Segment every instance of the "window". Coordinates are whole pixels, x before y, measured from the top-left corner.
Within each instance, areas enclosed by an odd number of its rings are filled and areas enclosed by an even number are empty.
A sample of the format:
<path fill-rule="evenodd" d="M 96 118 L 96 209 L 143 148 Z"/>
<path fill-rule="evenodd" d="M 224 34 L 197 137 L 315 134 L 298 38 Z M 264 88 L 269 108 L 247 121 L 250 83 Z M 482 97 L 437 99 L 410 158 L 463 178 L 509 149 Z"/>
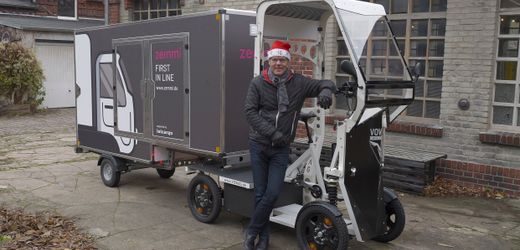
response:
<path fill-rule="evenodd" d="M 447 8 L 447 0 L 431 0 L 431 12 L 445 12 Z"/>
<path fill-rule="evenodd" d="M 102 63 L 99 65 L 100 73 L 99 71 L 100 83 L 100 97 L 105 98 L 113 98 L 113 90 L 112 86 L 113 78 L 113 68 L 111 63 Z M 121 106 L 126 106 L 126 101 L 125 90 L 119 74 L 116 75 L 117 87 L 117 98 L 118 106 L 123 107 Z"/>
<path fill-rule="evenodd" d="M 408 9 L 408 0 L 392 0 L 391 3 L 391 13 L 393 14 L 402 13 L 406 13 Z"/>
<path fill-rule="evenodd" d="M 113 91 L 112 87 L 113 75 L 112 63 L 101 63 L 99 66 L 100 71 L 99 75 L 100 79 L 100 97 L 105 98 L 113 98 Z"/>
<path fill-rule="evenodd" d="M 502 0 L 500 4 L 500 8 L 520 8 L 520 2 L 517 0 Z"/>
<path fill-rule="evenodd" d="M 76 0 L 58 0 L 58 16 L 76 18 Z"/>
<path fill-rule="evenodd" d="M 123 86 L 123 81 L 122 83 L 120 74 L 117 74 L 116 80 L 117 84 L 117 91 L 116 89 L 117 95 L 117 102 L 119 107 L 123 107 L 126 106 L 126 92 Z"/>
<path fill-rule="evenodd" d="M 412 13 L 429 12 L 445 12 L 447 8 L 447 0 L 413 0 L 412 5 Z"/>
<path fill-rule="evenodd" d="M 421 76 L 416 84 L 415 99 L 404 114 L 409 117 L 416 117 L 428 121 L 422 118 L 439 119 L 440 115 L 443 70 L 444 66 L 444 50 L 445 40 L 447 0 L 365 0 L 369 2 L 377 3 L 384 6 L 390 20 L 390 25 L 397 39 L 399 49 L 407 61 L 409 66 L 413 66 L 417 63 L 421 63 Z M 394 46 L 393 41 L 386 32 L 386 24 L 382 22 L 377 22 L 365 49 L 368 53 L 364 53 L 361 59 L 360 64 L 370 80 L 396 78 L 403 75 L 405 69 L 399 62 L 399 55 Z M 504 38 L 500 53 L 518 57 L 518 39 Z M 503 78 L 511 78 L 513 73 L 506 73 L 507 69 L 516 66 L 517 59 L 501 63 L 502 70 L 496 72 Z M 342 38 L 338 36 L 338 51 L 337 62 L 349 57 Z M 504 30 L 513 30 L 518 33 L 520 26 L 514 26 L 520 24 L 515 20 L 514 24 L 509 23 Z M 339 84 L 347 77 L 338 69 L 336 76 Z M 390 91 L 386 91 L 383 95 L 401 95 Z M 336 109 L 343 109 L 339 100 Z"/>
<path fill-rule="evenodd" d="M 429 1 L 421 0 L 413 0 L 412 7 L 412 12 L 428 12 L 429 10 Z"/>
<path fill-rule="evenodd" d="M 411 23 L 411 36 L 427 36 L 428 32 L 428 20 L 412 20 Z"/>
<path fill-rule="evenodd" d="M 493 103 L 491 119 L 494 127 L 506 129 L 514 129 L 520 127 L 520 84 L 518 72 L 518 63 L 520 60 L 519 49 L 520 33 L 520 14 L 516 15 L 500 15 L 499 24 L 499 34 L 498 36 L 495 81 L 493 92 Z M 519 8 L 518 1 L 502 0 L 500 4 L 500 8 Z"/>
<path fill-rule="evenodd" d="M 133 17 L 134 21 L 151 19 L 169 16 L 180 15 L 181 13 L 180 4 L 180 0 L 134 0 L 134 6 Z"/>
<path fill-rule="evenodd" d="M 402 37 L 406 36 L 406 20 L 395 20 L 390 23 L 394 34 L 397 37 Z"/>

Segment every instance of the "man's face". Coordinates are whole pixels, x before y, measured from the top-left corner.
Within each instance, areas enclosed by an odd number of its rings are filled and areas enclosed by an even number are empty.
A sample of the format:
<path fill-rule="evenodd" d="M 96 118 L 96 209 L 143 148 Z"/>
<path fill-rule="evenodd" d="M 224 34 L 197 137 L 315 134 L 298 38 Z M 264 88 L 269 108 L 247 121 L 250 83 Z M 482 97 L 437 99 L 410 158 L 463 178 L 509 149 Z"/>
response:
<path fill-rule="evenodd" d="M 275 75 L 280 76 L 284 74 L 288 68 L 289 61 L 287 58 L 279 56 L 276 56 L 269 59 L 269 65 Z"/>

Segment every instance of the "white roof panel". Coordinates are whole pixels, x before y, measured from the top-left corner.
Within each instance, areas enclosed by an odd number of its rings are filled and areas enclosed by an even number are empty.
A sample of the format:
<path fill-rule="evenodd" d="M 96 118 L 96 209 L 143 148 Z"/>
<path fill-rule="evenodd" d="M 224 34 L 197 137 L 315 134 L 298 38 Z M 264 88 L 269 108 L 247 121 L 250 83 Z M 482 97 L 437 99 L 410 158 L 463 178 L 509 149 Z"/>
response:
<path fill-rule="evenodd" d="M 328 0 L 333 2 L 336 7 L 337 8 L 356 13 L 363 15 L 371 15 L 380 16 L 387 15 L 383 6 L 379 4 L 370 3 L 362 1 L 354 0 Z"/>

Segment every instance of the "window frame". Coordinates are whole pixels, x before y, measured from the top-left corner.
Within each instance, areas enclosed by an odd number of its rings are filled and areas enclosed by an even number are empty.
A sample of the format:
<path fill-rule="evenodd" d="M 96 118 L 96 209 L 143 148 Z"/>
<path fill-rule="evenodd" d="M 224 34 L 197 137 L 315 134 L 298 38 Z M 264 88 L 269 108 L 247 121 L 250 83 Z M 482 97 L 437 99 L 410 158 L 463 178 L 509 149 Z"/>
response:
<path fill-rule="evenodd" d="M 72 16 L 66 16 L 60 15 L 60 0 L 58 0 L 57 3 L 57 17 L 58 19 L 69 20 L 77 20 L 78 16 L 78 0 L 72 0 L 74 5 L 74 15 Z"/>
<path fill-rule="evenodd" d="M 491 103 L 489 120 L 490 128 L 501 131 L 520 132 L 520 74 L 520 32 L 517 34 L 501 34 L 501 24 L 503 16 L 520 16 L 520 8 L 500 8 L 500 12 L 498 16 L 497 24 L 497 30 L 493 78 L 493 84 L 491 92 Z M 502 61 L 516 62 L 516 79 L 512 80 L 503 80 L 497 78 L 498 66 L 498 62 Z M 513 102 L 497 102 L 495 99 L 497 88 L 497 84 L 505 84 L 514 86 Z M 511 121 L 511 125 L 499 124 L 495 124 L 494 121 L 495 107 L 513 108 Z M 516 57 L 506 56 L 499 56 L 500 50 L 500 39 L 508 39 L 517 41 L 517 53 Z"/>
<path fill-rule="evenodd" d="M 143 0 L 134 0 L 133 2 L 132 19 L 134 21 L 149 20 L 159 18 L 173 16 L 182 14 L 181 5 L 181 0 L 175 0 L 177 3 L 177 8 L 170 8 L 170 3 L 172 0 L 156 0 L 157 4 L 156 8 L 152 8 L 152 0 L 146 0 L 147 5 L 145 9 L 143 5 L 144 5 Z M 141 5 L 142 9 L 137 10 L 135 6 L 138 1 Z M 165 8 L 160 7 L 162 1 L 166 2 Z M 165 13 L 165 17 L 160 15 L 161 11 Z M 143 13 L 146 13 L 146 18 L 143 19 Z M 136 19 L 136 14 L 139 14 L 139 19 Z M 151 18 L 153 13 L 155 13 L 155 17 Z"/>

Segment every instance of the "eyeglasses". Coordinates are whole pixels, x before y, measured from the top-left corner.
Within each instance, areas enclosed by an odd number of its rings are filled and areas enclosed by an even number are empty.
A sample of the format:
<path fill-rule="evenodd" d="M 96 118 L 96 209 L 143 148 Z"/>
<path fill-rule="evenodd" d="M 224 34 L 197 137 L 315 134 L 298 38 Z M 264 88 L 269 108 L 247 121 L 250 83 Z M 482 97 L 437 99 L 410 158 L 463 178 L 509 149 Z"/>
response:
<path fill-rule="evenodd" d="M 286 58 L 272 58 L 268 60 L 272 61 L 271 62 L 276 64 L 277 63 L 285 64 L 289 62 L 288 61 Z"/>

